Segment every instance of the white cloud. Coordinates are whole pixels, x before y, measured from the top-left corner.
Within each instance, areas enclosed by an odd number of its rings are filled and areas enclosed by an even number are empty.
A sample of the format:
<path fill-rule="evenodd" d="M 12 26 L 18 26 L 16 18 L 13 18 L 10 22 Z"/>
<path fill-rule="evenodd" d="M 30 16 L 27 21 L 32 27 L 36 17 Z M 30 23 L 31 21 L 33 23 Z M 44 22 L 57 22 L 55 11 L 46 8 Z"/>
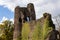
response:
<path fill-rule="evenodd" d="M 38 14 L 37 19 L 40 18 L 40 15 L 41 17 L 44 12 L 48 12 L 52 14 L 53 15 L 58 13 L 56 12 L 54 11 L 60 9 L 60 0 L 0 0 L 0 5 L 4 5 L 3 6 L 8 8 L 10 10 L 14 12 L 14 9 L 17 5 L 22 6 L 27 6 L 28 3 L 33 3 L 35 7 L 36 13 L 37 16 Z M 58 14 L 59 13 L 60 13 L 59 11 Z"/>
<path fill-rule="evenodd" d="M 12 21 L 14 24 L 14 19 L 12 18 L 9 20 Z"/>
<path fill-rule="evenodd" d="M 0 22 L 1 25 L 3 21 L 8 20 L 9 19 L 5 17 L 4 16 Z"/>
<path fill-rule="evenodd" d="M 54 25 L 55 23 L 56 30 L 59 30 L 60 23 L 60 19 L 59 15 L 57 16 L 56 16 L 53 18 L 52 18 Z"/>
<path fill-rule="evenodd" d="M 14 12 L 14 8 L 18 5 L 22 7 L 25 6 L 27 6 L 28 3 L 33 3 L 35 8 L 36 13 L 36 17 L 37 19 L 41 17 L 45 11 L 46 12 L 51 13 L 53 17 L 60 14 L 60 0 L 0 0 L 0 6 L 2 6 L 6 7 L 13 12 Z M 9 20 L 13 21 L 13 19 L 11 19 Z M 6 17 L 5 19 L 7 19 Z"/>
<path fill-rule="evenodd" d="M 1 21 L 2 22 L 6 20 L 8 20 L 8 18 L 4 17 L 3 17 Z"/>
<path fill-rule="evenodd" d="M 10 1 L 6 0 L 0 0 L 0 6 L 3 6 L 8 8 L 9 10 L 14 11 L 14 9 L 16 5 L 17 4 L 13 4 L 15 3 L 11 1 L 13 0 Z"/>
<path fill-rule="evenodd" d="M 12 21 L 14 24 L 14 19 L 13 18 L 9 19 L 7 17 L 3 17 L 1 21 L 0 22 L 1 25 L 3 21 L 8 20 Z"/>

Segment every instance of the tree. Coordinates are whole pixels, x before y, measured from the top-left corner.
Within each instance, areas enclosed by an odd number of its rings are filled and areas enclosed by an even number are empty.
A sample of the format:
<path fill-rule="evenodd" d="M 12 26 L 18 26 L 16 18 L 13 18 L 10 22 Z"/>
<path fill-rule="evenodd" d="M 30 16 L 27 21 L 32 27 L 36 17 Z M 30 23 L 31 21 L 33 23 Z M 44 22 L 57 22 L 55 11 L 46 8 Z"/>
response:
<path fill-rule="evenodd" d="M 3 24 L 4 25 L 0 24 L 3 26 L 0 26 L 0 29 L 3 29 L 3 31 L 0 31 L 3 33 L 0 38 L 3 38 L 0 40 L 4 39 L 5 40 L 12 40 L 13 38 L 13 28 L 14 26 L 11 21 L 7 20 L 6 20 L 2 22 Z"/>
<path fill-rule="evenodd" d="M 60 14 L 58 15 L 53 17 L 55 25 L 56 25 L 58 31 L 60 32 L 59 29 L 60 31 Z"/>

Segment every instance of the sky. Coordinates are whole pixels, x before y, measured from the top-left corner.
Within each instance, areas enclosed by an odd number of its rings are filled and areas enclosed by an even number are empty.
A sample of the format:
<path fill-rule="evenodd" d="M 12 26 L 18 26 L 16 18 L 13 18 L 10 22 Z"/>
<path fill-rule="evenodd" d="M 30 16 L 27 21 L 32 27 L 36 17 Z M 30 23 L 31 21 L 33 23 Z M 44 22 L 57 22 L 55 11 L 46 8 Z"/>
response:
<path fill-rule="evenodd" d="M 34 5 L 35 10 L 36 14 L 36 19 L 40 19 L 38 18 L 42 17 L 43 13 L 47 12 L 51 14 L 53 18 L 55 16 L 56 16 L 60 14 L 60 0 L 0 0 L 0 23 L 5 20 L 10 20 L 14 22 L 14 10 L 16 6 L 25 7 L 26 7 L 28 3 L 33 3 Z"/>

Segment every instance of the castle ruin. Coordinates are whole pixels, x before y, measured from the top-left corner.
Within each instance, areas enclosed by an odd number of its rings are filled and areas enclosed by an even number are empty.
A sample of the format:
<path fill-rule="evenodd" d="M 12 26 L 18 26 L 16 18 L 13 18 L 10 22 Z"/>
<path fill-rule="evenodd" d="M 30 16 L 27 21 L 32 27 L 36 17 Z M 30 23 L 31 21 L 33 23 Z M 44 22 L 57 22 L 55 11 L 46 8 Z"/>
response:
<path fill-rule="evenodd" d="M 31 31 L 30 34 L 29 34 L 30 36 L 29 36 L 29 40 L 31 40 L 31 32 L 34 32 L 32 30 L 35 27 L 35 24 L 38 22 L 39 22 L 41 26 L 41 28 L 44 24 L 45 19 L 47 18 L 48 21 L 49 21 L 49 27 L 55 27 L 51 18 L 51 14 L 48 13 L 45 13 L 43 14 L 43 17 L 37 20 L 36 20 L 35 9 L 34 9 L 34 5 L 32 3 L 29 3 L 27 6 L 27 7 L 20 7 L 18 6 L 15 8 L 15 16 L 14 16 L 14 33 L 13 33 L 13 40 L 17 40 L 19 37 L 21 37 L 22 34 L 21 33 L 22 32 L 22 25 L 23 25 L 23 23 L 25 23 L 25 22 L 30 22 L 30 28 L 31 28 Z M 21 38 L 20 39 L 21 40 Z M 36 21 L 35 20 L 36 20 Z M 31 22 L 32 21 L 32 22 Z M 33 21 L 34 21 L 34 22 Z M 36 22 L 36 23 L 35 22 Z"/>
<path fill-rule="evenodd" d="M 34 6 L 32 3 L 30 3 L 26 6 L 28 7 L 21 7 L 17 6 L 15 9 L 15 13 L 14 20 L 14 29 L 13 40 L 17 40 L 18 37 L 21 36 L 22 27 L 23 23 L 28 22 L 34 20 L 36 20 L 36 18 Z M 16 34 L 17 34 L 17 35 L 16 36 Z"/>

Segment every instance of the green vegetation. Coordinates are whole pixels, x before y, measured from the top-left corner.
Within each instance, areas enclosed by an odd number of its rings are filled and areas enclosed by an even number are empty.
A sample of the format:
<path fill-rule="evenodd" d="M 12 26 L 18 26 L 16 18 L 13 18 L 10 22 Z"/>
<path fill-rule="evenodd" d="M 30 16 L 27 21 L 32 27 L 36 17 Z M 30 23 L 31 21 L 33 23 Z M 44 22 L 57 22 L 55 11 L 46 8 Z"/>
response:
<path fill-rule="evenodd" d="M 42 28 L 39 23 L 37 23 L 33 33 L 32 40 L 40 40 L 41 39 L 41 35 L 42 31 L 41 33 L 42 29 Z"/>
<path fill-rule="evenodd" d="M 39 21 L 37 24 L 34 30 L 32 40 L 45 40 L 50 30 L 52 30 L 51 26 L 50 28 L 49 25 L 49 21 L 45 20 L 43 27 L 40 26 Z"/>
<path fill-rule="evenodd" d="M 47 38 L 48 33 L 53 29 L 50 27 L 50 23 L 49 22 L 51 21 L 47 20 L 47 17 L 44 22 L 44 24 L 42 28 L 39 22 L 37 22 L 37 25 L 36 23 L 35 28 L 32 34 L 32 40 L 46 40 Z M 26 23 L 23 25 L 22 34 L 22 40 L 28 40 L 29 32 L 30 32 L 30 28 L 28 27 L 30 27 L 28 23 Z"/>
<path fill-rule="evenodd" d="M 12 22 L 8 20 L 4 21 L 3 21 L 1 25 L 0 23 L 0 40 L 12 40 L 13 38 L 13 27 L 14 27 Z"/>
<path fill-rule="evenodd" d="M 35 40 L 45 40 L 46 39 L 48 34 L 50 31 L 51 30 L 53 29 L 50 27 L 50 23 L 49 22 L 51 21 L 47 20 L 47 17 L 44 22 L 43 26 L 42 28 L 39 22 L 37 22 L 34 29 L 32 33 L 32 38 L 30 39 Z M 0 24 L 0 40 L 13 40 L 13 30 L 14 26 L 12 22 L 8 20 L 7 20 L 3 22 L 2 23 L 4 24 Z M 30 27 L 30 24 L 27 22 L 23 24 L 22 31 L 22 40 L 29 40 Z M 19 38 L 19 40 L 20 40 L 20 39 Z"/>
<path fill-rule="evenodd" d="M 24 23 L 23 25 L 22 32 L 22 40 L 28 40 L 29 33 L 30 31 L 29 24 L 28 23 Z"/>
<path fill-rule="evenodd" d="M 52 27 L 50 27 L 50 22 L 47 17 L 44 21 L 44 24 L 42 28 L 42 39 L 40 40 L 45 40 L 48 34 L 52 29 Z"/>

